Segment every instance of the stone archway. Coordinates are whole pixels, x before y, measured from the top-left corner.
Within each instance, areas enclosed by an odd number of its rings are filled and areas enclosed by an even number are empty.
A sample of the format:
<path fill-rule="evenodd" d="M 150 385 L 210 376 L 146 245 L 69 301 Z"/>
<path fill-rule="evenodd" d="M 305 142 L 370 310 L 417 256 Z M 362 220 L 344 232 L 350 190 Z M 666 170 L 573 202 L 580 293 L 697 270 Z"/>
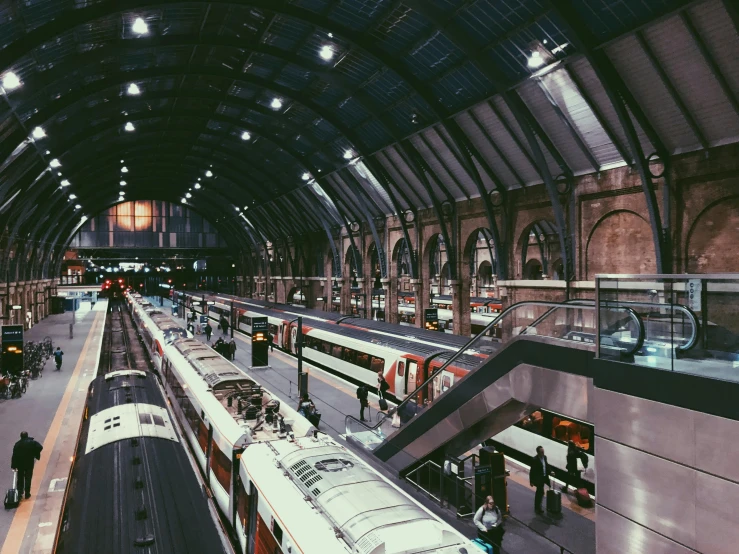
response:
<path fill-rule="evenodd" d="M 543 265 L 538 259 L 534 258 L 530 258 L 526 263 L 523 269 L 522 274 L 522 279 L 527 280 L 543 280 Z"/>
<path fill-rule="evenodd" d="M 488 289 L 491 293 L 495 282 L 497 263 L 492 235 L 487 228 L 482 227 L 473 231 L 466 240 L 462 260 L 462 280 L 466 281 L 469 277 L 470 296 L 484 296 Z M 485 282 L 478 271 L 483 266 L 489 273 L 484 276 Z"/>
<path fill-rule="evenodd" d="M 655 254 L 652 231 L 649 222 L 636 213 L 628 210 L 618 210 L 609 213 L 602 217 L 594 226 L 589 235 L 586 248 L 585 263 L 585 279 L 594 279 L 595 275 L 607 273 L 640 274 L 652 274 L 657 272 Z"/>
<path fill-rule="evenodd" d="M 562 257 L 559 235 L 555 223 L 542 219 L 529 224 L 520 236 L 518 244 L 518 250 L 521 254 L 520 269 L 521 278 L 525 279 L 527 265 L 532 270 L 533 265 L 528 265 L 530 259 L 536 258 L 541 268 L 541 278 L 549 278 L 551 274 L 551 261 Z"/>
<path fill-rule="evenodd" d="M 691 227 L 687 237 L 685 251 L 685 268 L 688 273 L 728 273 L 739 272 L 739 261 L 735 254 L 736 245 L 739 244 L 739 196 L 720 199 L 706 207 L 696 218 Z"/>

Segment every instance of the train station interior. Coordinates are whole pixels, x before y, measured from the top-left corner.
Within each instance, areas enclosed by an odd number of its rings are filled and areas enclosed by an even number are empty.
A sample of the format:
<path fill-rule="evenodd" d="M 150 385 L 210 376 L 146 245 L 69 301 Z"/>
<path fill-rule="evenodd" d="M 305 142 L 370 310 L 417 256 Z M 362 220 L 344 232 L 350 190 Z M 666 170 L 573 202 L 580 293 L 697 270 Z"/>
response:
<path fill-rule="evenodd" d="M 735 554 L 739 543 L 739 131 L 739 2 L 728 0 L 246 0 L 234 1 L 0 0 L 0 437 L 0 491 L 7 490 L 0 518 L 0 554 L 424 554 Z"/>

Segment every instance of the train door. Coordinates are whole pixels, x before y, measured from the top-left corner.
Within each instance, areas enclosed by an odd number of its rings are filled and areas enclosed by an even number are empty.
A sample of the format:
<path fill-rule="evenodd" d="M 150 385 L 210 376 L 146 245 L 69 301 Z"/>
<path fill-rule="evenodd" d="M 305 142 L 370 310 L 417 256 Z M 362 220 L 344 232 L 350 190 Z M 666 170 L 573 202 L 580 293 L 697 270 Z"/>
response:
<path fill-rule="evenodd" d="M 395 396 L 400 399 L 404 398 L 407 393 L 406 383 L 405 360 L 400 359 L 396 365 L 396 370 L 394 386 Z"/>
<path fill-rule="evenodd" d="M 247 554 L 254 554 L 256 550 L 256 536 L 258 507 L 258 490 L 253 483 L 250 483 L 249 503 L 247 529 Z"/>
<path fill-rule="evenodd" d="M 298 338 L 297 334 L 298 328 L 297 330 L 297 325 L 291 323 L 289 333 L 289 351 L 297 355 L 297 342 Z"/>
<path fill-rule="evenodd" d="M 275 336 L 276 346 L 279 348 L 285 348 L 286 344 L 286 342 L 284 334 L 284 328 L 285 328 L 284 324 L 280 324 L 278 327 L 278 333 L 276 337 Z"/>

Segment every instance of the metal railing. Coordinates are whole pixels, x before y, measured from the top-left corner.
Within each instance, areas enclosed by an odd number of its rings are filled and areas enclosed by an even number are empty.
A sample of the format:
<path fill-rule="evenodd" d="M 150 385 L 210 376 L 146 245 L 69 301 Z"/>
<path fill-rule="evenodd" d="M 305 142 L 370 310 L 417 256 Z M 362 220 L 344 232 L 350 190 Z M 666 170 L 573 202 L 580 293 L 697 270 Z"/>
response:
<path fill-rule="evenodd" d="M 434 370 L 428 378 L 412 392 L 408 394 L 401 402 L 374 425 L 370 426 L 351 415 L 347 415 L 345 419 L 346 435 L 356 437 L 356 433 L 352 432 L 352 426 L 361 430 L 371 433 L 375 437 L 366 437 L 370 443 L 376 446 L 387 438 L 381 429 L 388 419 L 397 414 L 411 402 L 415 402 L 419 392 L 432 385 L 434 380 L 453 363 L 484 337 L 505 318 L 522 308 L 535 306 L 554 308 L 547 311 L 545 315 L 549 316 L 558 309 L 582 310 L 595 311 L 595 304 L 582 304 L 539 301 L 524 301 L 508 307 L 489 323 L 484 329 L 448 358 L 441 366 Z M 643 322 L 633 309 L 615 306 L 610 308 L 624 311 L 634 319 L 638 331 L 636 345 L 628 350 L 618 348 L 608 345 L 602 347 L 633 354 L 640 347 L 644 337 L 644 331 Z M 366 447 L 370 446 L 363 441 L 358 439 Z M 530 324 L 524 329 L 534 329 Z M 487 360 L 481 360 L 481 365 Z M 537 317 L 537 321 L 542 319 Z"/>
<path fill-rule="evenodd" d="M 418 491 L 439 503 L 442 508 L 454 508 L 456 517 L 460 519 L 472 518 L 478 507 L 484 503 L 484 498 L 478 498 L 474 491 L 473 477 L 460 477 L 456 475 L 446 475 L 440 465 L 435 462 L 428 460 L 405 476 L 405 481 Z M 500 508 L 503 516 L 503 529 L 505 529 L 506 523 L 515 522 L 560 550 L 560 554 L 574 554 L 573 551 L 555 541 L 527 523 L 517 518 L 506 509 Z M 503 533 L 501 540 L 493 542 L 490 536 L 486 539 L 499 549 L 502 548 L 505 541 Z M 428 473 L 428 479 L 423 479 L 423 472 Z M 438 485 L 438 489 L 434 489 L 433 485 Z M 464 512 L 460 510 L 467 508 Z"/>

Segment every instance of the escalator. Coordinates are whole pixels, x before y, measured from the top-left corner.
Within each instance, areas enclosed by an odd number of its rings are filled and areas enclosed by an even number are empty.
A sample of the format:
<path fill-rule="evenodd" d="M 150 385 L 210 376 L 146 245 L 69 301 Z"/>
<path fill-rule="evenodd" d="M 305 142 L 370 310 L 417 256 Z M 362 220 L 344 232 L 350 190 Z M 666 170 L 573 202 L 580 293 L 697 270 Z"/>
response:
<path fill-rule="evenodd" d="M 347 439 L 372 451 L 374 455 L 400 473 L 442 449 L 445 455 L 456 456 L 469 450 L 483 440 L 504 430 L 541 407 L 581 421 L 593 423 L 593 362 L 596 352 L 596 319 L 600 319 L 600 358 L 631 361 L 649 351 L 650 356 L 665 349 L 644 338 L 658 334 L 647 328 L 638 310 L 653 312 L 656 305 L 648 303 L 602 304 L 598 315 L 592 301 L 578 301 L 562 303 L 540 302 L 523 302 L 507 308 L 481 333 L 445 362 L 420 387 L 401 402 L 396 411 L 371 427 L 351 416 L 346 417 Z M 495 336 L 502 337 L 494 353 L 440 395 L 434 380 L 464 352 L 472 348 L 494 330 Z M 698 336 L 698 322 L 689 310 L 685 313 L 686 322 L 668 356 L 694 347 Z"/>

